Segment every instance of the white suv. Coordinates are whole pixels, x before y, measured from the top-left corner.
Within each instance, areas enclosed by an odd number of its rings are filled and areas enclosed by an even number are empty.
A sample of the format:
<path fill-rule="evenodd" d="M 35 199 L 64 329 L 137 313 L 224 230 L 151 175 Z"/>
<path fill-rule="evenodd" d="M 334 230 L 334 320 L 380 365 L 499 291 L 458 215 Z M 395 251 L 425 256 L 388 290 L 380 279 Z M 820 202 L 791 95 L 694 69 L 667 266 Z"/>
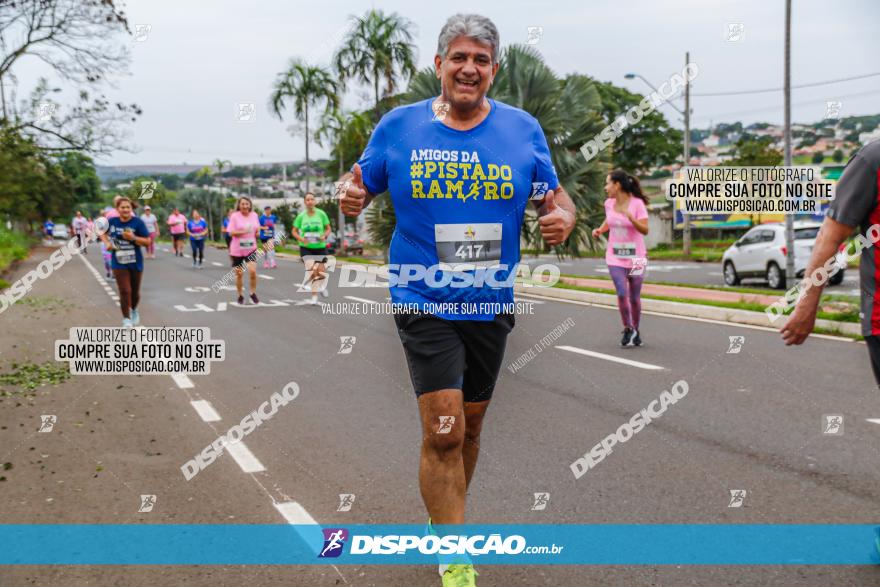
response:
<path fill-rule="evenodd" d="M 727 286 L 737 285 L 744 278 L 764 278 L 773 289 L 784 289 L 786 284 L 785 268 L 786 260 L 785 226 L 781 222 L 756 225 L 726 250 L 722 258 L 724 281 Z M 803 276 L 821 224 L 814 222 L 794 222 L 795 240 L 795 272 L 797 277 Z M 829 278 L 829 285 L 838 285 L 843 281 L 846 264 L 840 264 L 841 269 Z"/>

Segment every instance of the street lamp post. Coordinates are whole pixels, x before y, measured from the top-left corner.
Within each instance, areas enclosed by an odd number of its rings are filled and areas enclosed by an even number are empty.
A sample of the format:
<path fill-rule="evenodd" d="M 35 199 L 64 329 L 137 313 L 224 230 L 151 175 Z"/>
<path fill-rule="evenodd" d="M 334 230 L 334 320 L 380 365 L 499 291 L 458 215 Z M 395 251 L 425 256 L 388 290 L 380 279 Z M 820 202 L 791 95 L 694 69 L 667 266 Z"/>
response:
<path fill-rule="evenodd" d="M 679 108 L 674 104 L 668 101 L 666 103 L 682 115 L 684 123 L 683 150 L 683 166 L 687 166 L 689 158 L 690 145 L 689 128 L 689 117 L 690 113 L 689 100 L 689 84 L 686 79 L 685 92 L 685 110 Z M 690 256 L 690 222 L 689 215 L 683 214 L 684 227 L 683 236 L 683 252 L 685 256 Z M 628 73 L 624 75 L 625 79 L 630 79 L 639 78 L 657 94 L 660 95 L 659 90 L 645 78 L 641 75 L 636 73 Z M 672 231 L 674 236 L 675 224 L 675 205 L 673 202 L 672 225 Z M 689 53 L 686 53 L 686 66 L 689 62 Z"/>
<path fill-rule="evenodd" d="M 790 80 L 790 58 L 791 48 L 790 44 L 791 32 L 791 0 L 786 0 L 785 21 L 784 77 L 784 164 L 787 168 L 792 164 L 791 141 L 791 126 L 790 95 L 791 91 Z M 785 275 L 790 284 L 795 281 L 794 236 L 794 218 L 792 214 L 786 214 L 785 219 L 786 261 Z"/>

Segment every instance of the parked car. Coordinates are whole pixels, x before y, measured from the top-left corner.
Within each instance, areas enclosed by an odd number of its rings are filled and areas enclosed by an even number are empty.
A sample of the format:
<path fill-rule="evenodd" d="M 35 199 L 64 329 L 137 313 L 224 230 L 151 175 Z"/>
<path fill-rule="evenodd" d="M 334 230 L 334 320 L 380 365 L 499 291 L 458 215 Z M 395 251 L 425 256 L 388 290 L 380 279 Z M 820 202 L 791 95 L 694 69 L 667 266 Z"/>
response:
<path fill-rule="evenodd" d="M 743 278 L 758 278 L 765 279 L 770 287 L 777 289 L 784 289 L 786 285 L 786 258 L 785 225 L 781 223 L 769 223 L 755 226 L 739 239 L 724 252 L 722 259 L 724 281 L 727 286 L 738 285 Z M 821 224 L 814 222 L 796 222 L 794 226 L 795 238 L 794 246 L 795 272 L 797 277 L 803 277 L 808 262 Z M 845 270 L 845 260 L 841 259 L 841 269 L 829 278 L 829 284 L 838 285 L 843 281 Z"/>
<path fill-rule="evenodd" d="M 363 255 L 363 246 L 364 242 L 357 232 L 350 231 L 346 231 L 343 240 L 343 250 L 345 255 L 354 254 L 359 255 Z"/>
<path fill-rule="evenodd" d="M 336 255 L 336 249 L 337 237 L 335 233 L 331 232 L 326 241 L 326 249 L 328 254 L 332 255 Z"/>
<path fill-rule="evenodd" d="M 70 233 L 67 225 L 63 224 L 55 224 L 52 230 L 52 237 L 56 239 L 70 239 Z"/>

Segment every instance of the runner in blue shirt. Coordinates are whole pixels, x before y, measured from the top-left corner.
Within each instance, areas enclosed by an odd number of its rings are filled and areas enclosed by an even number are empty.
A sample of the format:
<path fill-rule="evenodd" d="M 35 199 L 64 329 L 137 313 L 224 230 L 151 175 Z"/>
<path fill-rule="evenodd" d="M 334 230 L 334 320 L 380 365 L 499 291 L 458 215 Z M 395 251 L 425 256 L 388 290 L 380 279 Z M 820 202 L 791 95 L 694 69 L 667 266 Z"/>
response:
<path fill-rule="evenodd" d="M 536 209 L 543 238 L 550 245 L 562 244 L 574 228 L 575 206 L 558 181 L 545 136 L 536 119 L 524 111 L 485 97 L 498 70 L 499 35 L 494 24 L 483 16 L 458 14 L 449 19 L 440 33 L 434 64 L 443 89 L 441 96 L 394 109 L 379 121 L 361 158 L 341 181 L 349 183 L 339 201 L 345 214 L 356 217 L 375 195 L 389 191 L 398 218 L 390 249 L 392 302 L 417 305 L 419 313 L 396 313 L 395 319 L 419 405 L 423 430 L 419 482 L 431 524 L 464 524 L 465 493 L 477 460 L 481 425 L 501 366 L 507 336 L 514 326 L 514 314 L 502 304 L 513 301 L 512 280 L 520 257 L 519 242 L 524 213 L 531 199 Z M 469 561 L 460 560 L 440 569 L 444 585 L 475 585 L 475 572 Z M 458 271 L 442 270 L 438 265 L 457 266 Z"/>
<path fill-rule="evenodd" d="M 202 218 L 198 210 L 193 209 L 191 215 L 191 220 L 187 221 L 186 231 L 190 239 L 193 261 L 193 268 L 201 269 L 203 265 L 205 240 L 207 233 L 208 226 L 206 221 Z"/>
<path fill-rule="evenodd" d="M 276 215 L 272 214 L 271 206 L 265 206 L 264 212 L 259 219 L 261 227 L 259 235 L 260 240 L 263 246 L 264 258 L 264 268 L 277 268 L 275 256 L 275 226 L 278 220 Z"/>
<path fill-rule="evenodd" d="M 53 237 L 54 224 L 51 219 L 47 219 L 44 224 L 43 228 L 45 236 L 52 240 Z"/>
<path fill-rule="evenodd" d="M 121 196 L 116 199 L 116 210 L 119 215 L 108 218 L 108 230 L 100 236 L 107 248 L 112 251 L 111 268 L 118 288 L 120 308 L 123 316 L 123 327 L 139 326 L 140 321 L 137 309 L 140 298 L 139 292 L 143 273 L 143 258 L 141 247 L 149 246 L 150 234 L 144 222 L 133 214 L 133 204 L 129 198 Z"/>
<path fill-rule="evenodd" d="M 226 244 L 228 250 L 232 239 L 232 238 L 228 231 L 228 227 L 230 220 L 231 216 L 235 210 L 231 209 L 227 211 L 227 216 L 223 218 L 221 231 L 223 234 Z"/>

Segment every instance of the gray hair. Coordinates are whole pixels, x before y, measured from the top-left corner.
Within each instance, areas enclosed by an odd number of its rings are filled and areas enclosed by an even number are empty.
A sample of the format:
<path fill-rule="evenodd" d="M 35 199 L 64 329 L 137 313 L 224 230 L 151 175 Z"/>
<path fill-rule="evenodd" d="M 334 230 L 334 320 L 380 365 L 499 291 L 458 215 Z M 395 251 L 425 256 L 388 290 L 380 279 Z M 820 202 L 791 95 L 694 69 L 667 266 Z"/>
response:
<path fill-rule="evenodd" d="M 449 44 L 461 35 L 492 47 L 492 62 L 497 64 L 497 57 L 500 41 L 498 30 L 492 21 L 488 18 L 480 15 L 459 13 L 450 17 L 441 30 L 438 40 L 438 53 L 443 59 L 447 56 Z"/>

